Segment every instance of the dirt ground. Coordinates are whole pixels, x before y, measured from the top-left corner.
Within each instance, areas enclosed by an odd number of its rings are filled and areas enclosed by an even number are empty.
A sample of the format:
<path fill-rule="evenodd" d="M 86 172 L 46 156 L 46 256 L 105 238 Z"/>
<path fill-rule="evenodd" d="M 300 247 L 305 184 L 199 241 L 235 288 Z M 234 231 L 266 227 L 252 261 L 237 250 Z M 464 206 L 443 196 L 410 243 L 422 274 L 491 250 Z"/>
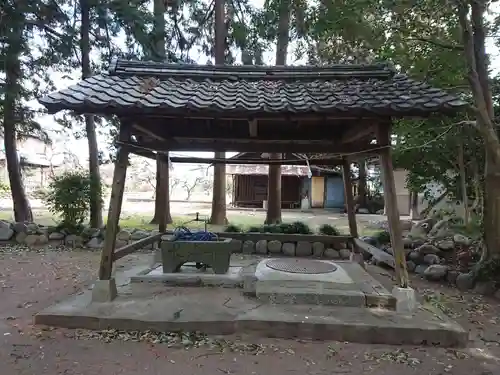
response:
<path fill-rule="evenodd" d="M 35 313 L 72 293 L 76 293 L 89 284 L 96 272 L 99 254 L 86 251 L 52 251 L 26 252 L 4 247 L 0 252 L 0 359 L 2 375 L 35 375 L 47 374 L 88 375 L 177 374 L 181 375 L 222 374 L 250 375 L 355 374 L 391 375 L 402 374 L 441 374 L 474 375 L 500 374 L 500 303 L 483 297 L 460 293 L 453 289 L 415 279 L 413 285 L 421 293 L 429 296 L 429 300 L 452 316 L 471 332 L 470 347 L 461 351 L 439 348 L 399 347 L 354 344 L 338 342 L 316 342 L 246 338 L 205 338 L 201 341 L 186 336 L 165 340 L 157 335 L 108 332 L 97 333 L 38 327 L 32 326 L 32 318 Z M 372 268 L 371 273 L 385 283 L 392 283 L 389 271 Z M 122 268 L 134 262 L 134 256 L 123 259 Z"/>

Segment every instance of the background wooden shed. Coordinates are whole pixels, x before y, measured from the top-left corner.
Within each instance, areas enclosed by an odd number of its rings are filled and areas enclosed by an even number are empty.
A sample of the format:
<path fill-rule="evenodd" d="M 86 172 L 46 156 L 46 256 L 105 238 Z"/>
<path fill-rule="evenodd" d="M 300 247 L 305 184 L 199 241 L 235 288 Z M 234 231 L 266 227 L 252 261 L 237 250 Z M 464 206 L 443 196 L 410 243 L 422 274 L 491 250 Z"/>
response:
<path fill-rule="evenodd" d="M 308 167 L 304 165 L 281 165 L 282 208 L 300 208 L 302 198 L 307 195 L 311 208 L 327 208 L 343 210 L 345 201 L 344 194 L 344 187 L 341 172 L 319 170 L 316 166 L 311 166 L 311 179 L 308 175 Z M 269 167 L 265 165 L 249 164 L 227 164 L 226 169 L 227 173 L 233 177 L 233 205 L 237 207 L 262 207 L 267 199 L 268 189 L 268 173 Z M 235 155 L 232 159 L 244 158 L 246 160 L 251 159 L 262 160 L 261 154 L 248 152 Z M 288 160 L 298 158 L 292 154 L 287 154 L 283 157 Z"/>

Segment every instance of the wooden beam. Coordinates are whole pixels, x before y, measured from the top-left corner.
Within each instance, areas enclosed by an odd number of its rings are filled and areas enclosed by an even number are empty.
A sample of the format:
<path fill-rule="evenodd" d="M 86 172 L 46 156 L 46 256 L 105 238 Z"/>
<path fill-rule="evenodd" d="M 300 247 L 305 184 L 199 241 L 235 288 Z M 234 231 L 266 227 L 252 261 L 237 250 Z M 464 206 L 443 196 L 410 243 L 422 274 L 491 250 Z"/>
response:
<path fill-rule="evenodd" d="M 208 158 L 186 157 L 170 157 L 170 161 L 173 163 L 204 164 L 214 164 L 237 165 L 307 165 L 305 160 L 294 159 L 284 160 L 279 160 L 261 159 L 263 160 L 253 159 L 242 160 L 234 159 L 220 159 Z M 310 162 L 311 165 L 330 165 L 334 166 L 338 165 L 340 161 L 340 157 L 338 158 L 326 159 L 322 159 L 314 160 L 314 164 Z"/>
<path fill-rule="evenodd" d="M 112 275 L 113 255 L 116 243 L 116 238 L 121 210 L 125 184 L 129 150 L 125 147 L 118 147 L 117 157 L 115 163 L 108 214 L 107 219 L 104 246 L 101 253 L 101 258 L 99 270 L 99 280 L 110 280 Z M 130 138 L 130 123 L 122 122 L 120 126 L 119 135 L 119 141 L 128 142 Z"/>
<path fill-rule="evenodd" d="M 257 137 L 258 129 L 257 122 L 258 121 L 253 119 L 249 121 L 249 131 L 250 137 L 254 137 L 253 138 Z"/>
<path fill-rule="evenodd" d="M 382 126 L 377 129 L 377 140 L 380 145 L 387 147 L 380 151 L 380 161 L 386 212 L 388 219 L 392 248 L 394 252 L 396 280 L 399 286 L 403 288 L 407 288 L 409 284 L 409 279 L 406 264 L 406 260 L 402 238 L 402 231 L 399 212 L 397 204 L 396 188 L 395 186 L 390 137 L 390 126 L 384 127 Z"/>
<path fill-rule="evenodd" d="M 368 154 L 372 153 L 381 147 L 377 145 L 350 145 L 340 144 L 336 142 L 316 140 L 297 140 L 293 141 L 273 140 L 243 139 L 198 138 L 178 138 L 170 139 L 163 142 L 152 141 L 140 143 L 140 146 L 147 149 L 161 152 L 186 151 L 225 152 L 231 151 L 238 152 L 258 152 L 281 153 L 291 152 L 304 153 L 333 153 L 341 155 L 344 154 Z"/>
<path fill-rule="evenodd" d="M 165 233 L 158 233 L 153 235 L 152 235 L 122 247 L 116 250 L 116 251 L 113 255 L 113 262 L 140 249 L 159 241 L 164 234 Z"/>
<path fill-rule="evenodd" d="M 144 127 L 140 125 L 134 124 L 133 127 L 134 128 L 138 130 L 142 133 L 147 135 L 156 140 L 160 141 L 164 141 L 166 139 L 153 131 Z"/>
<path fill-rule="evenodd" d="M 341 143 L 351 143 L 366 138 L 371 134 L 375 135 L 378 125 L 362 125 L 354 126 L 348 129 L 342 133 L 340 140 Z"/>

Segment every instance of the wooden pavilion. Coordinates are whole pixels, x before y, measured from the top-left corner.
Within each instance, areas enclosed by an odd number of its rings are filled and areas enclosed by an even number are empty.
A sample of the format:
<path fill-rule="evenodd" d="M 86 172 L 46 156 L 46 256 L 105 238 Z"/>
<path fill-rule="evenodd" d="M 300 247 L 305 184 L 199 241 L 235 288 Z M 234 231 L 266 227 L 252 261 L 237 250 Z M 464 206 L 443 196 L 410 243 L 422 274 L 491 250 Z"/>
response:
<path fill-rule="evenodd" d="M 99 272 L 99 279 L 112 281 L 112 266 L 114 261 L 142 247 L 159 240 L 161 233 L 115 251 L 115 246 L 129 152 L 164 160 L 163 153 L 171 151 L 222 151 L 281 153 L 329 153 L 328 160 L 317 161 L 316 164 L 342 165 L 345 184 L 345 194 L 351 236 L 358 237 L 349 174 L 349 158 L 362 155 L 379 155 L 381 162 L 388 220 L 395 257 L 397 282 L 404 288 L 408 282 L 393 175 L 390 135 L 392 119 L 407 116 L 421 117 L 436 114 L 453 114 L 465 107 L 467 103 L 438 89 L 397 74 L 391 66 L 386 64 L 366 65 L 338 65 L 322 67 L 299 67 L 174 65 L 162 63 L 118 60 L 112 63 L 108 72 L 88 78 L 66 89 L 51 94 L 39 100 L 52 114 L 65 109 L 80 113 L 119 117 L 120 123 L 118 145 L 105 240 Z M 160 223 L 160 232 L 166 231 L 166 216 Z M 224 160 L 211 159 L 207 162 L 225 163 Z M 283 162 L 266 160 L 266 165 Z"/>

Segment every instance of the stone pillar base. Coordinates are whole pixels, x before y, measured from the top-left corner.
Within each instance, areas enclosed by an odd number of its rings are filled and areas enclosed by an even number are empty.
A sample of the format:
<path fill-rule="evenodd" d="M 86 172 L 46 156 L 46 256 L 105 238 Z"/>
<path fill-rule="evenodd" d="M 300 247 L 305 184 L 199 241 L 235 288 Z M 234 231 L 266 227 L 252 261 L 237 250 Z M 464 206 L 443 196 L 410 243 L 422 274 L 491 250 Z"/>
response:
<path fill-rule="evenodd" d="M 417 306 L 417 302 L 416 295 L 414 289 L 407 287 L 409 288 L 394 287 L 392 291 L 392 295 L 396 300 L 396 312 L 401 313 L 410 313 L 416 310 Z"/>
<path fill-rule="evenodd" d="M 365 266 L 363 254 L 351 252 L 350 257 L 350 261 L 353 262 L 358 263 L 361 267 L 365 269 L 366 268 Z"/>
<path fill-rule="evenodd" d="M 92 302 L 110 302 L 114 300 L 117 296 L 117 291 L 116 282 L 114 278 L 109 279 L 111 280 L 96 280 L 93 287 L 92 292 Z"/>

